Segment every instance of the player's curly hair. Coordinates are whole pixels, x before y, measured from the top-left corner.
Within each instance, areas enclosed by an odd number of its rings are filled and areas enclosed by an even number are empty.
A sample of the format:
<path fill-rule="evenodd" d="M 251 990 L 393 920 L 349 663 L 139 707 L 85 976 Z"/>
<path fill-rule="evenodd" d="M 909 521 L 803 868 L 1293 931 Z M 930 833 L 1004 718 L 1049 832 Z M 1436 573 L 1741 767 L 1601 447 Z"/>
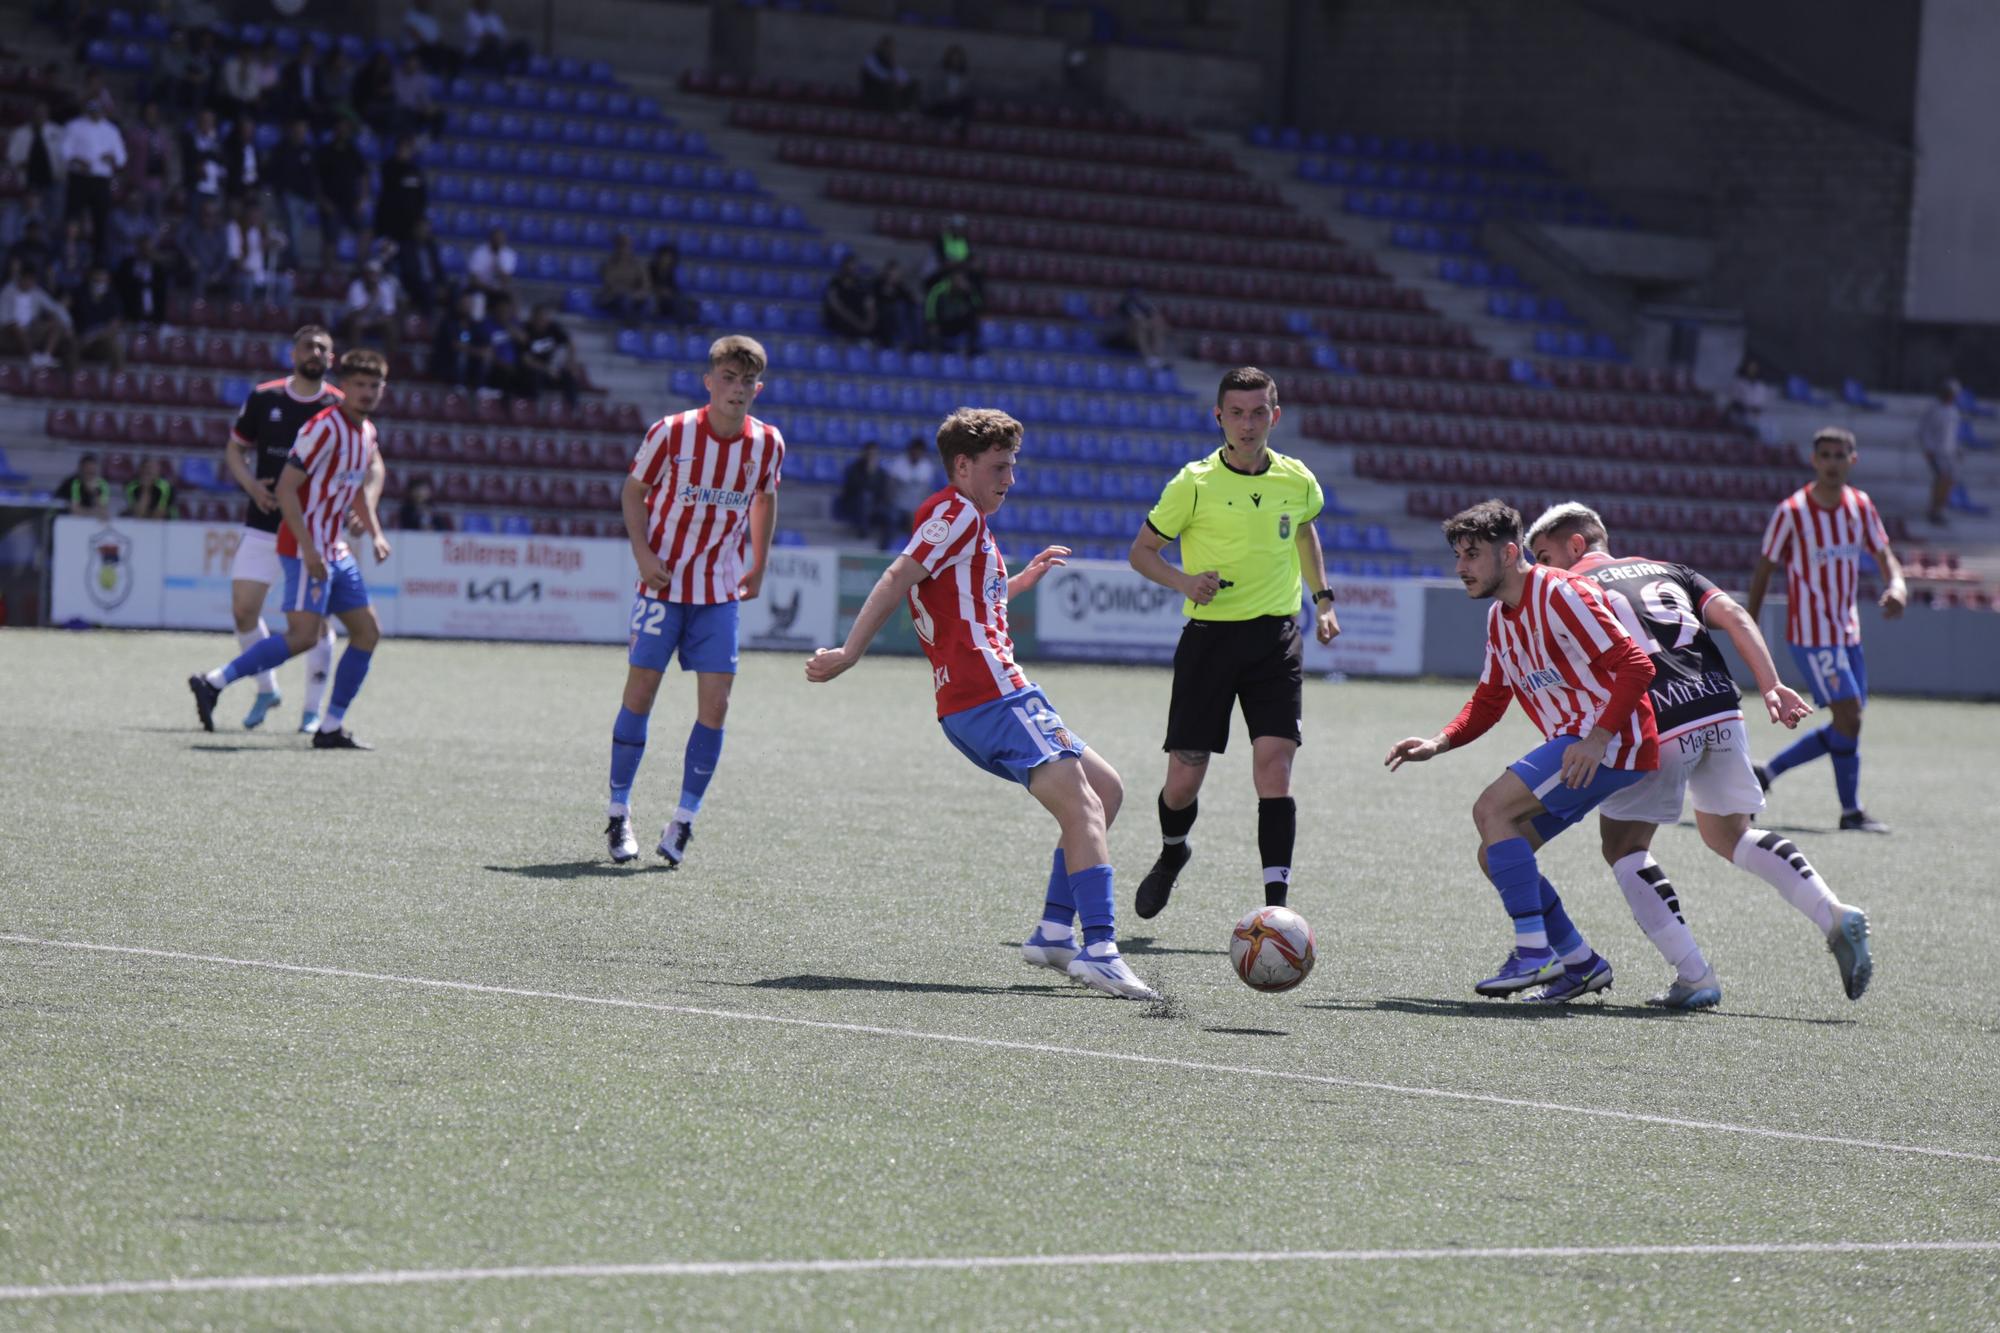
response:
<path fill-rule="evenodd" d="M 379 378 L 386 378 L 388 374 L 388 362 L 380 352 L 365 347 L 351 349 L 340 356 L 338 364 L 339 372 L 343 378 L 357 374 Z"/>
<path fill-rule="evenodd" d="M 994 448 L 1014 449 L 1019 447 L 1023 434 L 1023 424 L 1005 412 L 993 409 L 960 408 L 946 418 L 937 431 L 936 446 L 948 476 L 952 474 L 955 459 L 959 457 L 976 458 Z"/>
<path fill-rule="evenodd" d="M 1460 542 L 1469 539 L 1495 546 L 1522 542 L 1523 519 L 1518 511 L 1497 498 L 1480 502 L 1446 520 L 1441 526 L 1449 547 L 1455 551 Z"/>

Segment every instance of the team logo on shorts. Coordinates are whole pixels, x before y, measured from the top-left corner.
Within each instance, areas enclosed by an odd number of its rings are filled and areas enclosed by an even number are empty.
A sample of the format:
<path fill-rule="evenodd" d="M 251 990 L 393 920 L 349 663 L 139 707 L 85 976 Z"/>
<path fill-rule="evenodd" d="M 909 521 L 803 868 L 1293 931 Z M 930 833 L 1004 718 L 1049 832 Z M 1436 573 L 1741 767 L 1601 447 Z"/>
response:
<path fill-rule="evenodd" d="M 1060 718 L 1052 709 L 1044 706 L 1032 714 L 1031 721 L 1057 747 L 1067 749 L 1076 747 L 1077 743 Z"/>
<path fill-rule="evenodd" d="M 925 543 L 935 545 L 945 540 L 950 532 L 950 526 L 944 519 L 931 519 L 920 527 L 918 535 Z"/>
<path fill-rule="evenodd" d="M 1281 540 L 1289 539 L 1291 532 L 1291 518 L 1289 514 L 1281 514 L 1278 524 L 1278 535 Z"/>

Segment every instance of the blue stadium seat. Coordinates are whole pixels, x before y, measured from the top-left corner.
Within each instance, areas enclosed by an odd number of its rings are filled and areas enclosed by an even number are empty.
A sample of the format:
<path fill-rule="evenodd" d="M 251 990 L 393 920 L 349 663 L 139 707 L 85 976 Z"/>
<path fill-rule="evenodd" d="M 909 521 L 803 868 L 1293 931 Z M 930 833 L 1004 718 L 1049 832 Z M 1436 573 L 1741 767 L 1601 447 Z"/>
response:
<path fill-rule="evenodd" d="M 461 515 L 461 530 L 468 533 L 491 535 L 494 531 L 494 523 L 491 514 L 477 512 Z"/>

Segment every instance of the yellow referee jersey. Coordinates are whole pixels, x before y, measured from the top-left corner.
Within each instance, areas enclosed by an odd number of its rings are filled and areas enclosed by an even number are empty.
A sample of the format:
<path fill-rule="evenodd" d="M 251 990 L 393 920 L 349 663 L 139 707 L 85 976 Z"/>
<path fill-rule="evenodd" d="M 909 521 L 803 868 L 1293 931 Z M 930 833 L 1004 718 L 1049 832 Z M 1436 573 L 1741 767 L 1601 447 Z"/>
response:
<path fill-rule="evenodd" d="M 1206 607 L 1186 600 L 1183 613 L 1196 620 L 1239 621 L 1265 616 L 1297 616 L 1302 604 L 1302 572 L 1296 543 L 1301 525 L 1312 522 L 1324 508 L 1323 489 L 1304 462 L 1269 450 L 1269 467 L 1259 473 L 1242 473 L 1229 466 L 1220 447 L 1213 454 L 1185 465 L 1166 487 L 1146 521 L 1162 538 L 1180 540 L 1182 569 L 1192 574 L 1215 569 L 1227 584 Z"/>

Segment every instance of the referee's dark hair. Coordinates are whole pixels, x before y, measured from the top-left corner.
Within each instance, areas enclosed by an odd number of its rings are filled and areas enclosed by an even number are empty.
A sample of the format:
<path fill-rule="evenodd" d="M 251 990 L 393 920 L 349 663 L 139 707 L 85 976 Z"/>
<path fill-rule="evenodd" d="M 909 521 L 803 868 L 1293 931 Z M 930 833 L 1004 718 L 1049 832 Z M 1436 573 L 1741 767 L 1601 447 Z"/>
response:
<path fill-rule="evenodd" d="M 1269 373 L 1257 367 L 1243 366 L 1224 373 L 1218 388 L 1216 404 L 1218 408 L 1222 405 L 1224 395 L 1233 391 L 1265 391 L 1268 402 L 1275 407 L 1279 403 L 1276 382 Z"/>
<path fill-rule="evenodd" d="M 1474 505 L 1445 521 L 1441 526 L 1449 547 L 1456 551 L 1460 542 L 1470 539 L 1496 546 L 1521 543 L 1523 521 L 1519 512 L 1499 499 L 1490 499 Z"/>

